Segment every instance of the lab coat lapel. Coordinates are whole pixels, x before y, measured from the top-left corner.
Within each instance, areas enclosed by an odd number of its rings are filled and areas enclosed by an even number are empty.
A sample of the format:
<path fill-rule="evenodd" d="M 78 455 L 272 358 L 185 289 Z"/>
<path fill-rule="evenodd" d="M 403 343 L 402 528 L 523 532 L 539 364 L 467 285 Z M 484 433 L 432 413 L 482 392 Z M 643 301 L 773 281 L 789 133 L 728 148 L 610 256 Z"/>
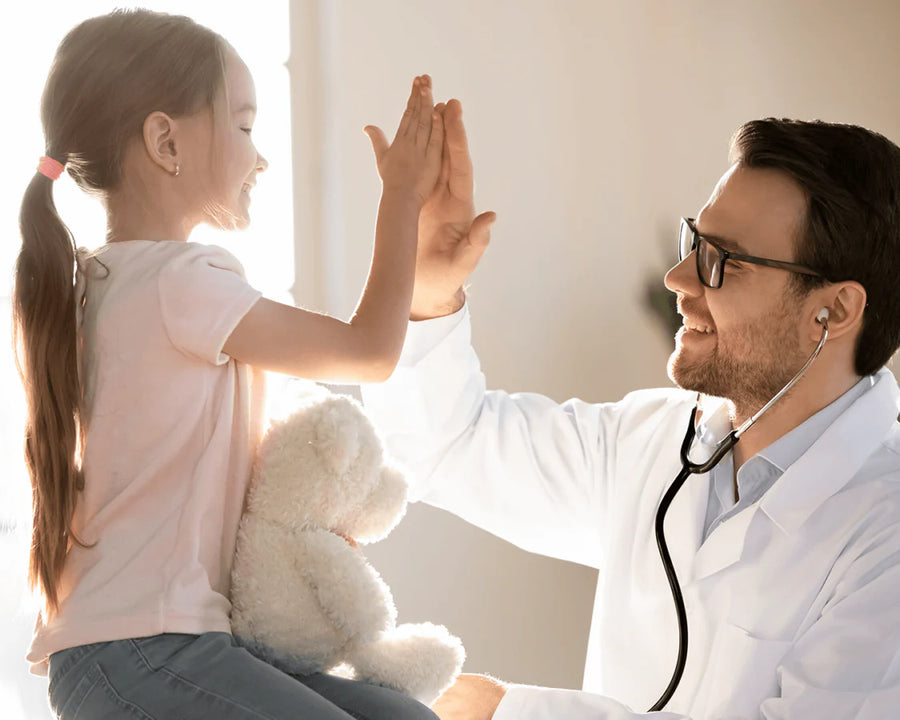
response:
<path fill-rule="evenodd" d="M 693 579 L 697 580 L 711 575 L 737 562 L 743 554 L 749 527 L 758 512 L 765 512 L 784 532 L 792 532 L 827 499 L 843 488 L 880 444 L 896 418 L 900 396 L 896 382 L 889 372 L 883 371 L 875 377 L 876 384 L 835 421 L 804 455 L 792 464 L 760 501 L 720 524 L 701 546 L 695 558 Z"/>
<path fill-rule="evenodd" d="M 897 419 L 900 396 L 896 380 L 889 371 L 882 369 L 874 378 L 874 386 L 854 402 L 783 475 L 759 502 L 762 509 L 785 533 L 792 533 L 824 502 L 843 488 L 881 444 Z"/>
<path fill-rule="evenodd" d="M 685 585 L 696 579 L 698 552 L 702 551 L 703 536 L 709 495 L 710 473 L 699 475 L 692 475 L 686 480 L 685 485 L 673 501 L 668 514 L 666 525 L 666 535 L 679 581 Z M 702 445 L 697 443 L 690 454 L 695 461 L 700 462 L 711 456 L 716 442 L 724 438 L 731 429 L 730 413 L 726 401 L 716 398 L 705 398 L 703 405 L 704 411 L 703 424 L 707 426 L 709 436 Z"/>
<path fill-rule="evenodd" d="M 694 573 L 694 579 L 699 580 L 723 569 L 739 560 L 743 552 L 747 531 L 754 516 L 759 506 L 751 506 L 742 511 L 718 525 L 699 549 L 695 558 Z"/>
<path fill-rule="evenodd" d="M 668 511 L 665 524 L 665 533 L 667 542 L 679 582 L 683 584 L 687 583 L 693 578 L 695 556 L 702 540 L 708 498 L 709 474 L 689 476 L 684 485 L 673 501 Z"/>
<path fill-rule="evenodd" d="M 694 564 L 696 555 L 702 543 L 709 493 L 710 474 L 706 473 L 701 475 L 690 475 L 673 501 L 667 514 L 665 532 L 674 566 L 680 583 L 686 584 L 694 578 L 695 570 Z M 704 403 L 705 422 L 709 427 L 713 438 L 722 439 L 731 429 L 728 409 L 724 400 L 707 398 Z M 704 448 L 695 448 L 691 455 L 697 461 L 702 461 Z M 713 450 L 711 443 L 705 448 L 708 458 Z"/>

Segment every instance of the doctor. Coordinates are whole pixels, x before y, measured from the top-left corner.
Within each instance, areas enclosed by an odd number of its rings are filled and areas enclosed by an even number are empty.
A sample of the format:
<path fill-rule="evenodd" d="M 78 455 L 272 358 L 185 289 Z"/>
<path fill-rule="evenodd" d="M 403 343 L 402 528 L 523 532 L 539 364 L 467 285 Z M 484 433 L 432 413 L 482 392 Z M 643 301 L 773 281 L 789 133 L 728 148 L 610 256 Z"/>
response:
<path fill-rule="evenodd" d="M 679 388 L 637 391 L 617 403 L 555 402 L 537 395 L 487 391 L 470 338 L 469 318 L 462 287 L 486 245 L 493 213 L 473 219 L 472 174 L 458 102 L 444 108 L 447 144 L 445 181 L 420 218 L 420 251 L 412 318 L 401 365 L 387 384 L 364 388 L 364 400 L 394 451 L 410 468 L 416 495 L 528 550 L 578 562 L 600 569 L 583 692 L 509 685 L 481 676 L 464 675 L 434 706 L 443 720 L 622 720 L 644 717 L 703 720 L 883 720 L 900 717 L 900 391 L 886 364 L 900 343 L 900 149 L 884 138 L 859 127 L 774 120 L 747 122 L 732 139 L 731 164 L 694 220 L 682 221 L 683 259 L 664 278 L 684 319 L 667 369 Z M 704 395 L 697 442 L 710 447 L 769 400 L 804 364 L 822 336 L 821 309 L 828 309 L 828 340 L 802 380 L 752 427 L 714 471 L 690 478 L 668 511 L 666 534 L 685 599 L 690 637 L 684 677 L 661 714 L 645 714 L 667 685 L 675 662 L 678 634 L 672 601 L 655 545 L 652 521 L 661 498 L 680 469 L 679 449 L 697 393 Z"/>

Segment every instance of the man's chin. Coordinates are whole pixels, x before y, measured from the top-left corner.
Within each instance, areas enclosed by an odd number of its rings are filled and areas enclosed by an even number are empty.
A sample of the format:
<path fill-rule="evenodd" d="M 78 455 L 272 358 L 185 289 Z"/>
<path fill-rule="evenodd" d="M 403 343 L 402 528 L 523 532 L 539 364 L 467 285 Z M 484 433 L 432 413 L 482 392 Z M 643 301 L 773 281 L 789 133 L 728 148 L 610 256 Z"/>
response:
<path fill-rule="evenodd" d="M 706 395 L 723 396 L 723 389 L 720 384 L 713 381 L 715 373 L 708 363 L 690 362 L 677 346 L 669 359 L 667 365 L 667 374 L 670 380 L 680 388 L 688 391 L 701 393 Z"/>
<path fill-rule="evenodd" d="M 676 347 L 670 356 L 667 362 L 667 374 L 670 380 L 677 386 L 686 390 L 694 390 L 693 386 L 696 374 L 690 369 L 690 364 L 683 355 L 683 350 L 676 340 Z"/>

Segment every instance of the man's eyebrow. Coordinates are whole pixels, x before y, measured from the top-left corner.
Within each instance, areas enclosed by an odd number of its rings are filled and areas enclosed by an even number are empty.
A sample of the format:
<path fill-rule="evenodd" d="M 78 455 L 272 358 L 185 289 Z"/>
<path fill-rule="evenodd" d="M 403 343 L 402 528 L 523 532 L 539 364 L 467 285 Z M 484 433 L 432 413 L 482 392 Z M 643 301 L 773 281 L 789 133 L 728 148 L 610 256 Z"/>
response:
<path fill-rule="evenodd" d="M 713 242 L 720 247 L 725 250 L 740 254 L 748 254 L 745 248 L 738 242 L 715 235 L 702 232 L 698 230 L 698 234 L 703 237 Z"/>

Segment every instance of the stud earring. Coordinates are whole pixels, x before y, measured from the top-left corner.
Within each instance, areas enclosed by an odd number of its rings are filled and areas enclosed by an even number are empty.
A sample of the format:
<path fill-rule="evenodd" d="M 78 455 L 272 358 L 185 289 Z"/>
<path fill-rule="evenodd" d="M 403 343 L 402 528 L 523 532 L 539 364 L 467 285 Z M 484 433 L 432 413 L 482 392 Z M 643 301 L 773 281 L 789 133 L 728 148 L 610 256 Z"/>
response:
<path fill-rule="evenodd" d="M 174 173 L 174 177 L 178 177 L 180 173 L 180 167 L 177 163 L 175 166 Z"/>

